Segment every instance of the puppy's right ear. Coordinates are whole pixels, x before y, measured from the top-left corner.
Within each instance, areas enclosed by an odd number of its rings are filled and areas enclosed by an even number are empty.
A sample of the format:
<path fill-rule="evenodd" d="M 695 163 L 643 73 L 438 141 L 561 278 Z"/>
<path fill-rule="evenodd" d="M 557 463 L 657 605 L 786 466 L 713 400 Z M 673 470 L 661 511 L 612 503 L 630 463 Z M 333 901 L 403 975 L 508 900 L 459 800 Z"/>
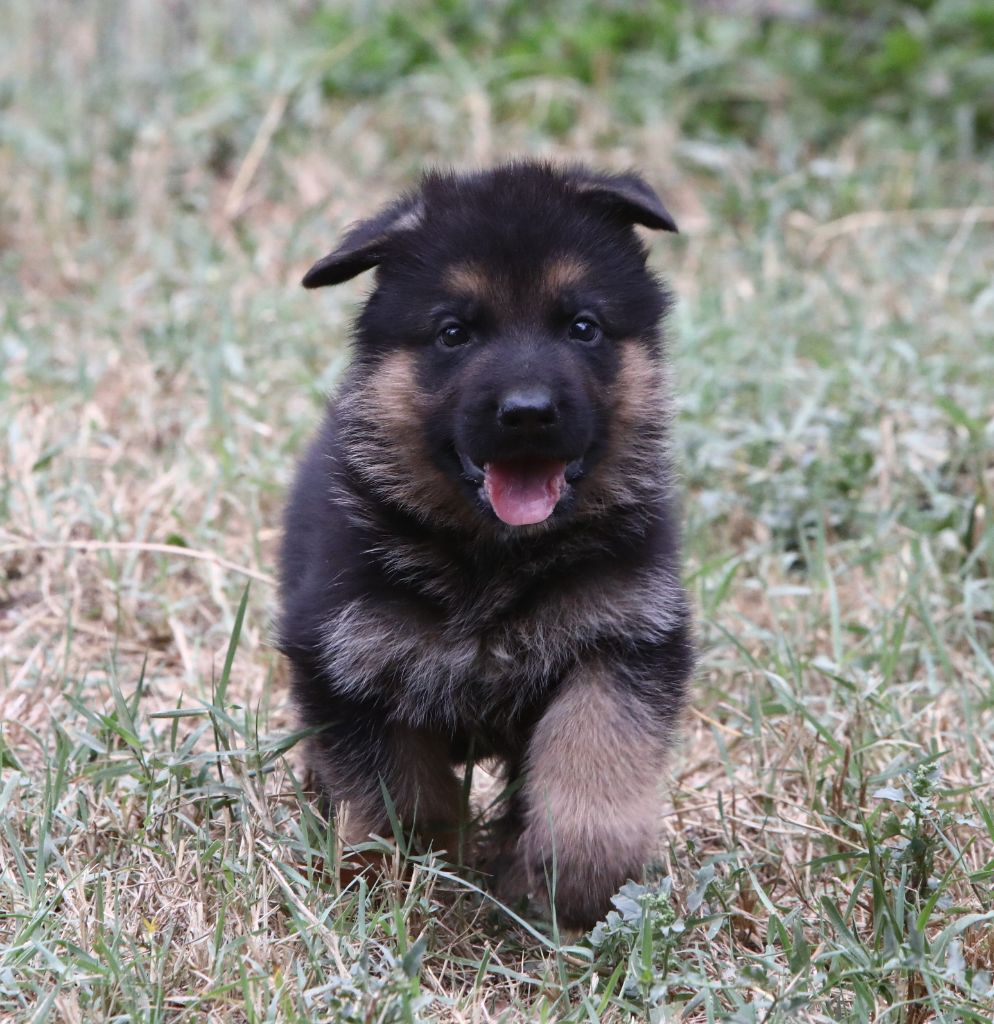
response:
<path fill-rule="evenodd" d="M 388 254 L 391 244 L 399 234 L 412 230 L 421 224 L 424 212 L 421 195 L 411 195 L 399 199 L 371 218 L 359 223 L 350 230 L 338 248 L 315 263 L 302 278 L 304 288 L 314 288 L 341 283 L 381 263 Z"/>
<path fill-rule="evenodd" d="M 678 229 L 673 218 L 651 186 L 638 174 L 632 172 L 620 174 L 594 174 L 580 167 L 576 177 L 576 185 L 581 194 L 597 202 L 604 208 L 611 211 L 625 221 L 658 230 L 664 230 L 677 233 Z"/>

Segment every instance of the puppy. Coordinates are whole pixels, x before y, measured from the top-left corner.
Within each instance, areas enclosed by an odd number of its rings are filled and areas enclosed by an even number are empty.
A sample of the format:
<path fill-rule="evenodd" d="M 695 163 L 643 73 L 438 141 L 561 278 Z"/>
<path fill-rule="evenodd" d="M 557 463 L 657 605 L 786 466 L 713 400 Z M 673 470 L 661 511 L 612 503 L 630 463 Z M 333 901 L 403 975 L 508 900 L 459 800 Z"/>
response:
<path fill-rule="evenodd" d="M 453 768 L 469 758 L 500 758 L 517 787 L 501 825 L 506 841 L 496 888 L 507 900 L 552 889 L 560 921 L 587 927 L 609 909 L 611 894 L 642 866 L 653 845 L 658 816 L 657 786 L 693 664 L 691 625 L 680 569 L 667 442 L 669 411 L 660 323 L 670 300 L 650 271 L 634 225 L 675 232 L 674 220 L 641 177 L 517 162 L 478 174 L 429 173 L 418 188 L 352 229 L 339 247 L 312 266 L 302 282 L 308 289 L 336 284 L 376 267 L 376 283 L 356 323 L 353 361 L 298 472 L 286 511 L 281 563 L 280 647 L 293 663 L 293 693 L 303 725 L 320 727 L 309 748 L 310 765 L 332 805 L 348 804 L 344 839 L 353 843 L 390 829 L 384 791 L 405 825 L 435 842 L 448 842 L 460 823 L 461 787 Z"/>

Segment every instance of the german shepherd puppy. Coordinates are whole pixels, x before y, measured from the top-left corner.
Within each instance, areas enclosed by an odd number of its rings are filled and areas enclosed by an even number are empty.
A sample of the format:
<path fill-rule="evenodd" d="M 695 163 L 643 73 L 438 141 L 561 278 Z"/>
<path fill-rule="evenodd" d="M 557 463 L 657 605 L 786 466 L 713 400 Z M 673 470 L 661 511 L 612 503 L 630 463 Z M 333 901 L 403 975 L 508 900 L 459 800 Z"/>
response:
<path fill-rule="evenodd" d="M 690 619 L 680 569 L 667 443 L 669 411 L 660 321 L 669 304 L 632 226 L 676 231 L 675 223 L 651 188 L 634 173 L 615 176 L 528 162 L 468 175 L 430 172 L 418 188 L 351 230 L 340 246 L 307 271 L 305 288 L 336 284 L 376 267 L 376 284 L 356 323 L 353 362 L 297 475 L 286 513 L 281 563 L 280 647 L 292 660 L 294 696 L 304 725 L 321 727 L 310 745 L 311 767 L 332 805 L 349 805 L 340 825 L 347 843 L 389 832 L 386 791 L 404 824 L 436 842 L 449 842 L 461 814 L 461 788 L 453 767 L 469 759 L 499 758 L 518 787 L 503 820 L 497 891 L 507 900 L 551 889 L 562 922 L 587 927 L 609 909 L 609 898 L 650 853 L 658 820 L 657 784 L 693 663 Z"/>

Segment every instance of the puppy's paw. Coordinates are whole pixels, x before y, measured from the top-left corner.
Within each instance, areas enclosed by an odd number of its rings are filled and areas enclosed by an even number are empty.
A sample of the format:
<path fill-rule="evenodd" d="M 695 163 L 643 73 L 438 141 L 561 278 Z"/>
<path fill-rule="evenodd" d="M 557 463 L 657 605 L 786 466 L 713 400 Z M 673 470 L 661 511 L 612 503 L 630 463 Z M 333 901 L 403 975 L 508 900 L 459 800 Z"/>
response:
<path fill-rule="evenodd" d="M 551 915 L 551 906 L 548 899 L 547 889 L 543 881 L 537 881 L 541 876 L 541 866 L 538 874 L 531 868 L 522 852 L 516 849 L 508 852 L 493 864 L 493 878 L 491 889 L 497 900 L 507 908 L 523 917 L 548 921 Z"/>
<path fill-rule="evenodd" d="M 509 861 L 498 877 L 497 893 L 505 902 L 526 897 L 533 906 L 542 906 L 548 915 L 553 898 L 558 924 L 569 929 L 588 930 L 611 909 L 611 898 L 628 878 L 639 876 L 642 859 L 641 847 L 636 851 L 609 837 L 586 836 L 587 841 L 549 852 L 553 844 L 546 835 L 527 829 L 519 840 Z"/>

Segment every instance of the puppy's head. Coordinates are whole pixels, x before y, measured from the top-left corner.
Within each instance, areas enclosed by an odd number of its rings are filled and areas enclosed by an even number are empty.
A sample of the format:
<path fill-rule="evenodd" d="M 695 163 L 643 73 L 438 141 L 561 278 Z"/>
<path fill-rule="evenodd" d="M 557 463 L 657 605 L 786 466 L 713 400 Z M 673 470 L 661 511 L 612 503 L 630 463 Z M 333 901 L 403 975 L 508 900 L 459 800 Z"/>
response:
<path fill-rule="evenodd" d="M 658 386 L 658 326 L 667 298 L 646 266 L 646 254 L 633 225 L 675 231 L 677 227 L 653 191 L 636 175 L 610 176 L 531 163 L 513 164 L 475 175 L 429 174 L 419 189 L 354 228 L 339 247 L 312 267 L 302 282 L 307 288 L 335 284 L 376 266 L 377 284 L 359 319 L 354 394 L 343 396 L 354 411 L 349 447 L 368 484 L 424 518 L 497 523 L 517 529 L 565 522 L 575 515 L 596 514 L 635 495 L 635 476 L 646 475 L 646 439 L 657 436 L 663 415 Z"/>

